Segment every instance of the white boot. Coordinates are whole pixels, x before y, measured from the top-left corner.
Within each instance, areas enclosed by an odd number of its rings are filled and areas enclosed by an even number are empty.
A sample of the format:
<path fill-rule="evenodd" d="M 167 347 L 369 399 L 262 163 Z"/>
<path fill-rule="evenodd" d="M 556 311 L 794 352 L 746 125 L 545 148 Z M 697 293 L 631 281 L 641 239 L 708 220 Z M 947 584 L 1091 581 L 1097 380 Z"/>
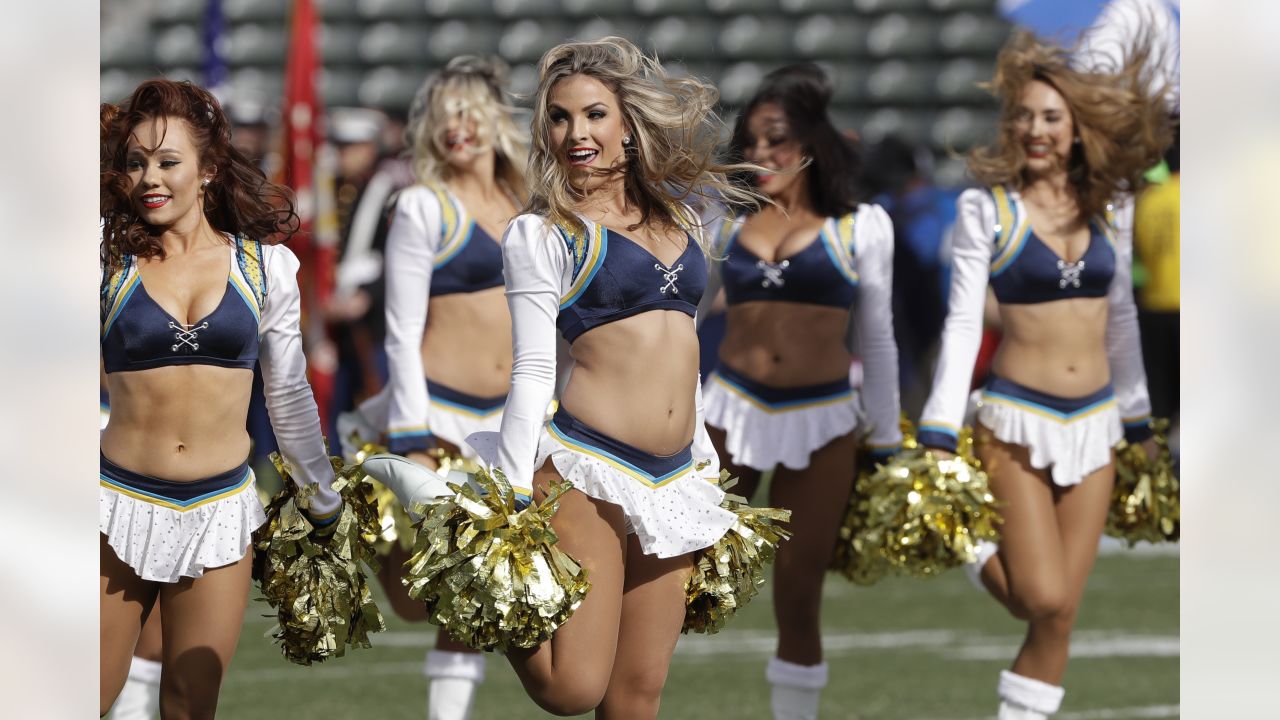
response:
<path fill-rule="evenodd" d="M 406 509 L 412 509 L 415 503 L 427 503 L 438 498 L 452 496 L 454 493 L 439 474 L 419 464 L 397 455 L 379 454 L 368 457 L 363 464 L 364 472 L 387 486 Z M 411 511 L 410 516 L 418 519 Z"/>
<path fill-rule="evenodd" d="M 975 554 L 975 561 L 964 565 L 964 570 L 971 583 L 980 590 L 986 592 L 988 588 L 982 583 L 981 573 L 987 562 L 995 556 L 999 548 L 998 544 L 985 540 L 979 540 Z"/>
<path fill-rule="evenodd" d="M 154 720 L 159 712 L 159 703 L 161 672 L 161 663 L 133 656 L 126 682 L 112 708 L 112 720 Z"/>
<path fill-rule="evenodd" d="M 1006 670 L 1001 672 L 997 690 L 1001 702 L 996 720 L 1046 720 L 1059 710 L 1064 694 L 1064 689 L 1044 682 L 1016 674 Z"/>
<path fill-rule="evenodd" d="M 427 720 L 469 720 L 477 686 L 483 681 L 485 673 L 485 658 L 483 654 L 432 650 L 427 653 L 424 672 L 429 681 L 427 708 Z"/>
<path fill-rule="evenodd" d="M 825 662 L 810 667 L 793 663 L 775 657 L 770 659 L 766 669 L 766 676 L 771 685 L 771 703 L 774 720 L 817 720 L 821 692 L 828 681 L 828 666 Z"/>

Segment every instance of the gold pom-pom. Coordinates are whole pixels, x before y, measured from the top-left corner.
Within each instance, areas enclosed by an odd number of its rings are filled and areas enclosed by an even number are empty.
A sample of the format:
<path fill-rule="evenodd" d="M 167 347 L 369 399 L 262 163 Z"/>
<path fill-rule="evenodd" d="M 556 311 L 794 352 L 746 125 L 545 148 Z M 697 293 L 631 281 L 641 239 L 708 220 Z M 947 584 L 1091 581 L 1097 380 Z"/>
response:
<path fill-rule="evenodd" d="M 412 550 L 414 542 L 413 520 L 393 492 L 374 477 L 365 475 L 363 485 L 368 501 L 376 506 L 378 515 L 378 532 L 364 536 L 366 540 L 371 543 L 377 556 L 383 558 L 387 557 L 393 547 L 397 546 L 406 551 Z M 445 477 L 452 469 L 466 473 L 475 473 L 478 466 L 475 462 L 441 448 L 434 448 L 426 452 L 438 462 L 437 472 Z M 351 436 L 352 446 L 360 448 L 354 453 L 357 466 L 370 456 L 390 452 L 386 446 L 373 442 L 365 442 L 354 431 Z"/>
<path fill-rule="evenodd" d="M 378 529 L 376 508 L 368 501 L 361 480 L 363 473 L 355 466 L 346 466 L 340 458 L 330 458 L 337 476 L 332 487 L 344 500 L 338 518 L 329 525 L 316 528 L 301 509 L 318 490 L 316 485 L 297 486 L 291 479 L 292 472 L 277 452 L 270 456 L 284 480 L 284 487 L 267 506 L 267 522 L 254 533 L 254 546 L 262 556 L 260 584 L 264 598 L 276 611 L 277 625 L 268 632 L 280 645 L 285 658 L 302 666 L 344 655 L 347 645 L 370 648 L 369 634 L 385 630 L 385 624 L 369 590 L 363 564 L 377 569 L 372 547 L 365 537 Z"/>
<path fill-rule="evenodd" d="M 1156 458 L 1149 458 L 1142 445 L 1129 443 L 1123 440 L 1116 446 L 1116 479 L 1106 526 L 1106 534 L 1127 541 L 1130 546 L 1144 540 L 1152 543 L 1178 541 L 1180 533 L 1180 500 L 1179 481 L 1175 474 L 1166 434 L 1169 423 L 1166 419 L 1152 420 L 1155 442 L 1158 448 Z"/>
<path fill-rule="evenodd" d="M 731 616 L 753 598 L 765 581 L 764 569 L 775 557 L 779 543 L 791 536 L 790 532 L 777 524 L 790 521 L 790 510 L 749 507 L 746 499 L 736 495 L 726 494 L 721 506 L 737 515 L 737 521 L 716 543 L 695 553 L 693 573 L 687 584 L 686 616 L 682 632 L 717 633 Z M 720 482 L 722 489 L 728 489 L 738 482 L 722 470 Z"/>
<path fill-rule="evenodd" d="M 424 603 L 431 621 L 447 630 L 451 636 L 475 649 L 507 651 L 513 648 L 530 648 L 544 642 L 577 609 L 590 587 L 586 570 L 557 546 L 558 538 L 550 523 L 561 495 L 572 487 L 568 481 L 555 486 L 542 502 L 517 511 L 515 493 L 500 471 L 491 474 L 480 468 L 475 474 L 475 485 L 450 485 L 457 495 L 412 509 L 422 516 L 404 579 L 410 596 Z"/>
<path fill-rule="evenodd" d="M 960 435 L 957 457 L 943 460 L 921 446 L 909 435 L 903 449 L 889 462 L 859 474 L 833 558 L 832 568 L 857 584 L 870 585 L 889 574 L 931 578 L 950 568 L 974 561 L 978 540 L 999 541 L 997 526 L 1001 522 L 987 476 L 973 452 L 972 432 L 966 428 Z"/>

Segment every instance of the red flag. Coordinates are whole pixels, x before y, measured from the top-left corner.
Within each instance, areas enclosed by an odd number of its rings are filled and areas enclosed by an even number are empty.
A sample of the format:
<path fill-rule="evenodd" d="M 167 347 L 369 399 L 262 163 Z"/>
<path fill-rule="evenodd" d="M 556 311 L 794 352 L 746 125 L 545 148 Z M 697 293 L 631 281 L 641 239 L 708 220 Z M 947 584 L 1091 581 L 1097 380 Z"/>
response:
<path fill-rule="evenodd" d="M 324 430 L 328 435 L 328 422 L 337 352 L 326 334 L 323 309 L 332 293 L 335 245 L 328 233 L 316 234 L 318 198 L 315 177 L 318 155 L 324 137 L 321 125 L 323 113 L 317 89 L 320 60 L 317 40 L 317 19 L 312 0 L 294 0 L 285 81 L 285 104 L 283 118 L 284 145 L 281 181 L 295 192 L 301 230 L 290 244 L 301 263 L 299 280 L 302 296 L 303 330 L 313 390 Z"/>

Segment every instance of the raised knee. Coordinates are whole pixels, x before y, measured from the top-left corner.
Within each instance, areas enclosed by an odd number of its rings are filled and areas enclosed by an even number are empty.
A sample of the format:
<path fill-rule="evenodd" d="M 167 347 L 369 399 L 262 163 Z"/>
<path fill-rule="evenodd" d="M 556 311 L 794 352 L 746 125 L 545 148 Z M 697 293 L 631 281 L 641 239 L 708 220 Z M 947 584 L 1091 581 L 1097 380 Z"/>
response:
<path fill-rule="evenodd" d="M 535 691 L 531 691 L 530 695 L 537 705 L 545 711 L 553 715 L 563 717 L 575 716 L 588 713 L 600 706 L 604 698 L 605 688 L 596 688 L 584 683 L 568 683 L 562 682 L 548 685 Z"/>
<path fill-rule="evenodd" d="M 1015 613 L 1024 619 L 1035 623 L 1071 623 L 1075 618 L 1075 605 L 1065 588 L 1059 586 L 1045 585 L 1015 594 L 1016 605 L 1021 612 Z"/>

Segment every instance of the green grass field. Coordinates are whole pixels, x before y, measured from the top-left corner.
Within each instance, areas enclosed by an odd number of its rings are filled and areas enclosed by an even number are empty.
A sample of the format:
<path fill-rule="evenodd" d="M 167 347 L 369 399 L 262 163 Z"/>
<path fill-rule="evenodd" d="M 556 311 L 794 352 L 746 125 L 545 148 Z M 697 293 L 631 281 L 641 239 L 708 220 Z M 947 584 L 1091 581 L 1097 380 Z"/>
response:
<path fill-rule="evenodd" d="M 994 717 L 996 677 L 1017 652 L 1023 628 L 989 597 L 973 588 L 959 570 L 932 581 L 896 580 L 865 589 L 830 575 L 824 595 L 824 641 L 832 679 L 821 704 L 823 719 L 965 720 Z M 1179 694 L 1179 572 L 1177 555 L 1121 552 L 1100 556 L 1081 611 L 1065 686 L 1068 691 L 1059 720 L 1098 720 L 1178 717 Z M 261 615 L 270 608 L 257 602 L 251 604 L 237 653 L 221 696 L 218 716 L 235 720 L 300 717 L 406 720 L 424 718 L 426 681 L 420 673 L 424 655 L 435 639 L 434 627 L 388 618 L 389 631 L 373 637 L 374 649 L 354 651 L 343 658 L 308 668 L 290 666 L 264 635 L 272 623 Z M 674 659 L 662 705 L 662 719 L 769 718 L 769 696 L 762 670 L 775 642 L 768 587 L 718 636 L 683 636 Z M 473 720 L 505 720 L 548 717 L 526 698 L 513 672 L 500 656 L 492 656 Z"/>

